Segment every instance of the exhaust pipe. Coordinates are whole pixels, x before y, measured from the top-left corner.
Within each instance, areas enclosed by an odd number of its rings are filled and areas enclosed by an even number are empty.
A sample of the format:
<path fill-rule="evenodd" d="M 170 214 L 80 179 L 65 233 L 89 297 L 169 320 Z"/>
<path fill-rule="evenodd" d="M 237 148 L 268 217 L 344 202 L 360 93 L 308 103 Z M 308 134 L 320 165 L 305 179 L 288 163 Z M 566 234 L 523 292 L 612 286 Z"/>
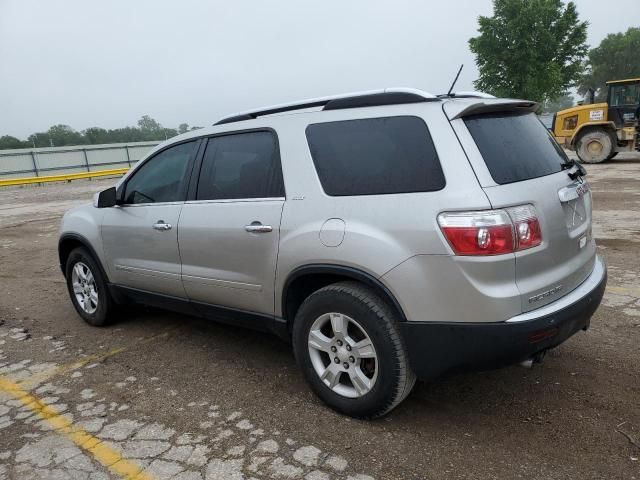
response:
<path fill-rule="evenodd" d="M 534 364 L 539 364 L 543 361 L 546 351 L 543 351 L 536 354 L 532 357 L 521 362 L 520 361 L 520 366 L 529 369 L 533 368 Z"/>
<path fill-rule="evenodd" d="M 533 358 L 530 358 L 520 362 L 520 366 L 525 367 L 523 368 L 531 369 L 533 366 L 534 362 Z"/>

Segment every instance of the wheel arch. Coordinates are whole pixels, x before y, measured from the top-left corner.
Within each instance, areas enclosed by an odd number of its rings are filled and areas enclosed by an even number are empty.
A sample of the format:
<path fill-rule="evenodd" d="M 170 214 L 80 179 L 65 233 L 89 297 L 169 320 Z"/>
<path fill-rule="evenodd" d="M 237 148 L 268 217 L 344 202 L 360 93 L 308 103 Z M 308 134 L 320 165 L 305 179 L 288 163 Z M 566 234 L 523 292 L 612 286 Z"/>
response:
<path fill-rule="evenodd" d="M 283 286 L 281 298 L 282 317 L 286 322 L 290 332 L 297 310 L 308 295 L 325 286 L 345 280 L 353 280 L 368 286 L 393 308 L 397 311 L 402 322 L 407 320 L 400 304 L 393 294 L 379 279 L 368 273 L 357 268 L 331 264 L 310 264 L 298 267 L 289 274 Z"/>
<path fill-rule="evenodd" d="M 93 258 L 101 272 L 100 272 L 107 281 L 108 283 L 109 279 L 98 255 L 87 238 L 77 233 L 65 233 L 60 238 L 58 244 L 58 253 L 60 265 L 63 275 L 66 279 L 66 263 L 70 253 L 76 248 L 81 247 L 85 248 Z"/>
<path fill-rule="evenodd" d="M 617 141 L 615 123 L 610 121 L 603 121 L 601 122 L 592 122 L 584 123 L 577 128 L 573 135 L 571 139 L 571 146 L 576 148 L 577 142 L 580 137 L 590 131 L 595 130 L 602 130 L 612 135 L 614 140 L 614 147 L 616 139 Z"/>

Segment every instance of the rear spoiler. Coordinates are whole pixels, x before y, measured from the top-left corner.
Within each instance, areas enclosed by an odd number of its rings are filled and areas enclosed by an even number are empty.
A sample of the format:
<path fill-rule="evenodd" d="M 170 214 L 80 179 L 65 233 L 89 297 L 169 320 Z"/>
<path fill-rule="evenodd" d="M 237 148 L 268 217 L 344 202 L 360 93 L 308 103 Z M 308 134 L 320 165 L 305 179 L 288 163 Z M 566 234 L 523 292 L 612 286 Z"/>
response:
<path fill-rule="evenodd" d="M 473 115 L 484 114 L 499 112 L 535 112 L 538 108 L 538 103 L 532 101 L 520 100 L 509 100 L 497 99 L 494 101 L 482 99 L 483 101 L 476 102 L 459 106 L 464 108 L 457 112 L 449 119 L 452 120 Z"/>

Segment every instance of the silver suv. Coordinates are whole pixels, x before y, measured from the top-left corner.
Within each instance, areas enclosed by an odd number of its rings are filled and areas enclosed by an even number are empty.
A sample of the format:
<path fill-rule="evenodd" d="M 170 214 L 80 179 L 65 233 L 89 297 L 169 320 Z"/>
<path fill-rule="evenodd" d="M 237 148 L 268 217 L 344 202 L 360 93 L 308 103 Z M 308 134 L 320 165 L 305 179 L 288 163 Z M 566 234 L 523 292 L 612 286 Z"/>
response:
<path fill-rule="evenodd" d="M 92 325 L 106 325 L 118 305 L 136 302 L 273 332 L 292 342 L 297 361 L 314 392 L 333 409 L 354 417 L 373 418 L 389 412 L 409 394 L 417 378 L 430 379 L 450 370 L 491 368 L 521 362 L 540 361 L 545 352 L 587 327 L 601 300 L 606 282 L 606 266 L 597 254 L 591 230 L 591 196 L 582 166 L 568 159 L 534 114 L 535 102 L 501 99 L 473 93 L 436 96 L 414 89 L 387 89 L 318 99 L 252 111 L 225 118 L 212 127 L 183 134 L 158 146 L 113 187 L 98 194 L 93 204 L 72 209 L 63 217 L 58 252 L 72 302 L 81 317 Z"/>

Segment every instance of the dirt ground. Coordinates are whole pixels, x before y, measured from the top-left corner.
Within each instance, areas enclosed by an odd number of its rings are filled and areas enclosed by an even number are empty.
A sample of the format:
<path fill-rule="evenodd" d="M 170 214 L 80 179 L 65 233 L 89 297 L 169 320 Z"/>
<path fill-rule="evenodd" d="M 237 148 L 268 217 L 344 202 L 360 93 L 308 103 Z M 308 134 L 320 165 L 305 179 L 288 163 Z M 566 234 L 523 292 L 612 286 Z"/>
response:
<path fill-rule="evenodd" d="M 130 310 L 112 327 L 94 328 L 82 323 L 70 303 L 56 257 L 57 230 L 61 214 L 72 205 L 90 200 L 93 193 L 109 186 L 114 180 L 86 181 L 37 187 L 0 189 L 0 479 L 57 478 L 89 479 L 130 478 L 145 469 L 137 478 L 214 479 L 287 478 L 368 480 L 372 479 L 640 479 L 640 158 L 622 156 L 608 163 L 587 167 L 594 196 L 595 237 L 609 268 L 609 282 L 604 302 L 592 320 L 590 331 L 577 334 L 530 371 L 518 366 L 490 372 L 461 374 L 429 383 L 419 383 L 409 398 L 386 419 L 370 422 L 347 419 L 328 410 L 313 396 L 295 365 L 290 347 L 274 337 L 155 310 Z"/>

